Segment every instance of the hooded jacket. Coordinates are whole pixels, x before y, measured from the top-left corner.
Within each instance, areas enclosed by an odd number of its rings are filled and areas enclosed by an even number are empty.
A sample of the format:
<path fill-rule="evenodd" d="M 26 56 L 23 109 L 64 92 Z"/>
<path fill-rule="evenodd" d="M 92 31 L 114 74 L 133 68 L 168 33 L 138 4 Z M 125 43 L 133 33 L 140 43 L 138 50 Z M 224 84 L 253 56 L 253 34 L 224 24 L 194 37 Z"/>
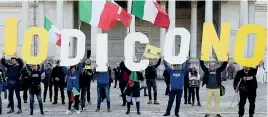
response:
<path fill-rule="evenodd" d="M 1 64 L 7 68 L 7 73 L 8 81 L 15 81 L 15 82 L 19 81 L 19 80 L 21 76 L 21 72 L 24 65 L 22 60 L 19 58 L 17 58 L 18 64 L 19 65 L 14 65 L 6 63 L 5 58 L 2 58 L 1 60 Z"/>
<path fill-rule="evenodd" d="M 209 69 L 205 66 L 204 61 L 200 60 L 200 64 L 201 68 L 202 69 L 204 73 L 203 82 L 202 86 L 203 86 L 206 84 L 207 86 L 208 82 L 210 76 L 211 78 L 211 75 Z M 224 71 L 228 63 L 227 61 L 224 61 L 220 67 L 215 70 L 216 74 L 215 76 L 218 84 L 216 85 L 221 86 L 221 72 Z"/>
<path fill-rule="evenodd" d="M 184 68 L 177 70 L 173 69 L 168 66 L 166 61 L 164 59 L 164 65 L 166 69 L 170 75 L 170 79 L 171 87 L 172 90 L 178 90 L 178 89 L 182 90 L 184 86 L 184 75 L 186 71 L 189 66 L 189 60 L 187 60 L 185 65 Z"/>
<path fill-rule="evenodd" d="M 29 83 L 30 88 L 30 92 L 31 94 L 35 94 L 41 91 L 41 74 L 43 73 L 44 69 L 44 65 L 43 65 L 40 70 L 32 70 L 31 74 L 29 78 L 29 81 L 30 85 Z"/>
<path fill-rule="evenodd" d="M 157 78 L 156 68 L 160 65 L 161 61 L 161 59 L 160 57 L 156 65 L 149 65 L 145 70 L 145 75 L 146 79 L 153 79 Z"/>

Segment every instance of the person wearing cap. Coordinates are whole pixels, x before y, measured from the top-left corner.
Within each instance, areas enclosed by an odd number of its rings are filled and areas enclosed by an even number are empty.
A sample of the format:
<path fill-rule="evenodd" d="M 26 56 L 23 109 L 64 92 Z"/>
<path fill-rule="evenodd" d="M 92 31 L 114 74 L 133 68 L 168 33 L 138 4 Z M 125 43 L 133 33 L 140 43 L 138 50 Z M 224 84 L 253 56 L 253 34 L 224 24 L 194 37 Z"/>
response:
<path fill-rule="evenodd" d="M 192 101 L 192 106 L 194 106 L 195 102 L 195 95 L 196 93 L 197 101 L 197 105 L 200 106 L 201 106 L 200 101 L 199 94 L 200 80 L 200 76 L 198 71 L 197 70 L 195 65 L 191 65 L 189 70 L 187 71 L 188 73 L 187 72 L 189 79 L 189 89 L 192 94 L 191 93 Z"/>
<path fill-rule="evenodd" d="M 40 65 L 32 65 L 32 69 L 33 67 L 31 74 L 29 78 L 29 86 L 30 102 L 30 115 L 33 115 L 34 103 L 34 96 L 36 95 L 39 105 L 40 109 L 40 113 L 44 115 L 43 106 L 41 95 L 41 76 L 44 71 L 44 64 L 39 70 L 38 67 Z"/>
<path fill-rule="evenodd" d="M 222 71 L 224 71 L 228 63 L 228 60 L 223 62 L 221 66 L 217 68 L 216 67 L 214 61 L 210 61 L 209 64 L 209 68 L 206 67 L 203 60 L 200 60 L 200 64 L 201 68 L 202 69 L 204 73 L 203 82 L 202 86 L 206 85 L 207 91 L 207 98 L 208 96 L 207 102 L 206 113 L 205 117 L 209 117 L 210 115 L 211 106 L 212 98 L 214 98 L 215 104 L 216 117 L 221 117 L 220 112 L 220 93 L 221 79 L 221 75 Z M 228 54 L 227 55 L 228 57 Z"/>
<path fill-rule="evenodd" d="M 62 104 L 65 104 L 65 100 L 64 102 L 65 98 L 64 92 L 65 84 L 65 73 L 63 71 L 62 67 L 60 65 L 60 61 L 57 61 L 56 66 L 52 69 L 51 76 L 53 82 L 54 90 L 54 100 L 53 104 L 57 104 L 58 102 L 57 103 L 58 97 L 58 91 L 60 87 L 61 98 L 62 100 Z"/>
<path fill-rule="evenodd" d="M 10 114 L 14 112 L 14 101 L 13 96 L 15 91 L 15 93 L 17 98 L 18 106 L 18 110 L 17 114 L 21 114 L 22 113 L 21 106 L 20 88 L 20 83 L 21 71 L 24 65 L 22 59 L 17 57 L 15 53 L 15 57 L 12 57 L 11 60 L 11 64 L 6 63 L 5 56 L 3 56 L 1 60 L 1 64 L 7 68 L 7 72 L 8 80 L 7 78 L 8 86 L 8 90 L 9 94 L 8 97 L 10 102 L 11 110 L 7 113 Z"/>
<path fill-rule="evenodd" d="M 249 117 L 253 117 L 253 116 L 255 112 L 255 100 L 256 102 L 257 91 L 258 85 L 256 76 L 258 67 L 256 68 L 252 68 L 244 66 L 242 70 L 237 71 L 237 73 L 233 82 L 233 86 L 235 91 L 239 91 L 240 98 L 239 107 L 239 112 L 238 110 L 239 117 L 243 117 L 245 109 L 244 109 L 246 102 L 247 98 L 249 101 Z M 262 64 L 262 62 L 259 63 Z"/>
<path fill-rule="evenodd" d="M 149 100 L 147 104 L 154 104 L 152 103 L 157 104 L 158 106 L 159 102 L 157 100 L 157 85 L 156 81 L 157 75 L 156 70 L 158 66 L 159 66 L 161 62 L 161 58 L 160 57 L 157 63 L 158 64 L 153 65 L 153 63 L 152 59 L 149 59 L 149 65 L 145 70 L 146 83 L 147 85 L 148 90 Z M 151 90 L 153 87 L 154 97 L 154 103 L 152 100 Z"/>
<path fill-rule="evenodd" d="M 91 67 L 91 62 L 88 58 L 87 60 L 85 60 L 82 71 L 80 75 L 80 80 L 79 78 L 80 84 L 79 82 L 81 93 L 81 107 L 84 112 L 85 109 L 86 96 L 85 98 L 86 94 L 87 96 L 87 101 L 90 105 L 91 104 L 90 97 L 91 99 L 90 94 L 90 92 L 91 82 L 93 78 L 94 72 L 92 65 Z"/>
<path fill-rule="evenodd" d="M 42 81 L 44 84 L 43 100 L 45 102 L 46 101 L 47 91 L 49 88 L 49 94 L 50 102 L 52 102 L 52 88 L 53 86 L 51 76 L 52 68 L 52 64 L 51 63 L 47 63 L 46 65 L 46 69 L 45 70 L 44 69 L 45 77 Z"/>
<path fill-rule="evenodd" d="M 171 109 L 175 98 L 176 97 L 175 115 L 175 116 L 179 117 L 179 112 L 181 101 L 182 96 L 183 92 L 184 82 L 184 75 L 189 66 L 189 57 L 187 57 L 188 60 L 186 62 L 183 68 L 182 65 L 176 64 L 173 65 L 173 68 L 169 66 L 168 65 L 166 61 L 164 59 L 164 64 L 165 68 L 168 72 L 170 75 L 170 82 L 171 90 L 169 94 L 168 106 L 167 107 L 165 114 L 162 116 L 169 116 L 170 114 Z"/>

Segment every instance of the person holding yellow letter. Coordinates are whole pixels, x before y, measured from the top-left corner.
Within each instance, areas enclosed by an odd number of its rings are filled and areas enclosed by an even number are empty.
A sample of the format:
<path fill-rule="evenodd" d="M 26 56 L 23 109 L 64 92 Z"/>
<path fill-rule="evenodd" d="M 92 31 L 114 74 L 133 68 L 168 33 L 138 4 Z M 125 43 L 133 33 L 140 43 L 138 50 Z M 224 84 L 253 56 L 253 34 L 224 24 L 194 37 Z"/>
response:
<path fill-rule="evenodd" d="M 206 113 L 205 117 L 209 117 L 210 115 L 211 104 L 212 98 L 213 97 L 215 101 L 216 111 L 216 117 L 221 117 L 220 112 L 220 95 L 221 77 L 221 73 L 226 67 L 228 63 L 228 61 L 224 61 L 222 65 L 218 68 L 214 68 L 216 67 L 214 62 L 211 61 L 209 64 L 209 68 L 206 67 L 203 60 L 200 60 L 200 64 L 201 68 L 202 69 L 204 73 L 203 82 L 202 86 L 206 85 L 208 98 L 207 100 L 207 104 Z"/>
<path fill-rule="evenodd" d="M 12 57 L 11 60 L 11 64 L 6 63 L 5 56 L 5 52 L 1 60 L 1 64 L 6 67 L 8 72 L 7 71 L 8 80 L 7 78 L 8 86 L 9 95 L 8 98 L 10 102 L 11 108 L 11 110 L 6 114 L 10 114 L 14 112 L 14 100 L 13 98 L 14 90 L 18 101 L 18 110 L 17 114 L 21 114 L 22 113 L 21 106 L 20 88 L 20 82 L 19 80 L 21 75 L 21 71 L 24 65 L 24 64 L 21 58 L 18 58 L 16 54 L 13 55 L 16 57 Z"/>

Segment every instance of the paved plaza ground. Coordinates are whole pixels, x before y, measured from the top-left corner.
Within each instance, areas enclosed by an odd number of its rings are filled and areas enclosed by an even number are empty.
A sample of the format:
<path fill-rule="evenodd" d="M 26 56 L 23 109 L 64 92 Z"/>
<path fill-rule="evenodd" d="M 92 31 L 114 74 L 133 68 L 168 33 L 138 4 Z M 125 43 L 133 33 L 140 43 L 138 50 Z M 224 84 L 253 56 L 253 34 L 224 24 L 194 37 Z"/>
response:
<path fill-rule="evenodd" d="M 102 103 L 102 111 L 97 113 L 95 112 L 97 99 L 96 92 L 96 82 L 93 82 L 91 91 L 92 93 L 92 104 L 86 106 L 86 112 L 81 112 L 81 117 L 124 117 L 129 116 L 134 117 L 138 116 L 145 117 L 159 117 L 163 115 L 166 109 L 168 98 L 169 97 L 164 95 L 165 88 L 165 84 L 163 80 L 157 81 L 158 89 L 158 97 L 160 105 L 147 105 L 148 97 L 143 97 L 143 92 L 140 94 L 142 95 L 141 100 L 141 115 L 136 115 L 136 109 L 135 105 L 131 107 L 131 111 L 130 115 L 125 115 L 126 107 L 122 107 L 121 104 L 122 104 L 121 97 L 119 97 L 120 93 L 119 88 L 113 88 L 114 84 L 112 84 L 111 93 L 110 92 L 111 98 L 111 106 L 112 112 L 106 112 L 106 102 Z M 226 88 L 226 95 L 221 98 L 221 112 L 223 117 L 238 117 L 237 113 L 238 109 L 235 105 L 237 104 L 237 97 L 235 100 L 234 106 L 230 109 L 231 102 L 233 98 L 234 93 L 231 80 L 227 81 L 222 82 Z M 202 117 L 205 115 L 206 95 L 206 89 L 203 87 L 200 89 L 201 107 L 197 106 L 186 105 L 182 103 L 184 103 L 184 99 L 182 97 L 182 102 L 180 112 L 180 117 Z M 45 115 L 41 115 L 39 109 L 38 104 L 36 100 L 35 105 L 34 116 L 55 117 L 68 117 L 64 114 L 67 109 L 68 104 L 62 105 L 63 104 L 54 105 L 50 102 L 45 102 L 44 107 Z M 259 84 L 256 102 L 256 113 L 254 117 L 267 117 L 267 84 Z M 6 112 L 8 111 L 7 106 L 7 101 L 6 98 L 3 102 L 3 112 L 4 114 L 0 117 L 23 117 L 29 116 L 29 104 L 22 103 L 23 114 L 19 115 L 15 114 L 7 115 Z M 246 106 L 246 113 L 245 117 L 248 117 L 248 103 Z M 77 117 L 75 112 L 68 116 L 72 117 Z M 173 106 L 171 116 L 174 116 L 174 104 Z M 214 102 L 212 108 L 212 112 L 214 112 Z M 15 98 L 15 106 L 16 108 L 17 102 Z M 66 103 L 67 101 L 67 96 L 66 98 Z M 17 108 L 14 109 L 17 111 Z M 59 97 L 60 99 L 60 94 Z"/>

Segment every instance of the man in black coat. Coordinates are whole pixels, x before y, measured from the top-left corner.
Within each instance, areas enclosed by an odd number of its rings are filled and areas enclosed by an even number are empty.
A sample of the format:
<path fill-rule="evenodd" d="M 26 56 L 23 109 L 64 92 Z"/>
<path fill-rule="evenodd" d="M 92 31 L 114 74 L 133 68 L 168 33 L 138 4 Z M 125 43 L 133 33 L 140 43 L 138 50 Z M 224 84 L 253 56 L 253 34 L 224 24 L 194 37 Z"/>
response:
<path fill-rule="evenodd" d="M 253 117 L 255 109 L 256 91 L 258 87 L 256 76 L 257 70 L 257 68 L 243 67 L 243 69 L 238 71 L 236 75 L 233 84 L 235 92 L 236 91 L 238 90 L 240 95 L 239 112 L 238 111 L 239 117 L 242 117 L 244 114 L 244 107 L 246 103 L 247 98 L 248 99 L 250 104 L 249 107 L 249 117 Z"/>
<path fill-rule="evenodd" d="M 170 89 L 170 75 L 166 69 L 165 69 L 163 73 L 163 77 L 165 78 L 166 88 L 165 95 L 169 95 Z"/>
<path fill-rule="evenodd" d="M 117 66 L 113 69 L 115 77 L 115 82 L 114 87 L 115 89 L 117 85 L 117 81 L 120 79 L 120 75 L 121 69 L 120 71 L 119 63 L 117 63 Z"/>
<path fill-rule="evenodd" d="M 191 69 L 188 68 L 184 75 L 184 104 L 191 104 L 191 94 L 192 94 L 190 89 L 189 86 L 189 70 Z"/>
<path fill-rule="evenodd" d="M 64 92 L 65 82 L 65 73 L 63 71 L 61 66 L 59 66 L 59 61 L 57 61 L 56 66 L 52 69 L 51 76 L 53 82 L 54 88 L 54 100 L 53 104 L 57 104 L 58 96 L 58 90 L 60 87 L 61 96 L 62 100 L 62 104 L 65 104 L 65 100 L 64 102 L 65 98 Z"/>
<path fill-rule="evenodd" d="M 7 68 L 7 72 L 8 80 L 7 78 L 8 86 L 9 95 L 8 97 L 10 102 L 11 110 L 7 113 L 9 114 L 14 112 L 14 101 L 13 97 L 14 93 L 15 92 L 18 102 L 18 110 L 17 114 L 21 114 L 22 113 L 21 106 L 20 88 L 20 82 L 21 72 L 24 65 L 22 59 L 17 57 L 15 53 L 15 57 L 12 57 L 11 60 L 11 64 L 6 63 L 5 56 L 3 56 L 1 60 L 1 64 Z"/>
<path fill-rule="evenodd" d="M 157 85 L 156 81 L 157 75 L 156 70 L 158 66 L 159 66 L 161 62 L 161 58 L 160 57 L 156 65 L 153 65 L 152 59 L 149 60 L 149 65 L 145 70 L 146 83 L 147 85 L 149 97 L 149 102 L 146 104 L 159 104 L 159 102 L 157 100 Z M 153 88 L 154 94 L 154 102 L 152 101 L 151 88 Z"/>

